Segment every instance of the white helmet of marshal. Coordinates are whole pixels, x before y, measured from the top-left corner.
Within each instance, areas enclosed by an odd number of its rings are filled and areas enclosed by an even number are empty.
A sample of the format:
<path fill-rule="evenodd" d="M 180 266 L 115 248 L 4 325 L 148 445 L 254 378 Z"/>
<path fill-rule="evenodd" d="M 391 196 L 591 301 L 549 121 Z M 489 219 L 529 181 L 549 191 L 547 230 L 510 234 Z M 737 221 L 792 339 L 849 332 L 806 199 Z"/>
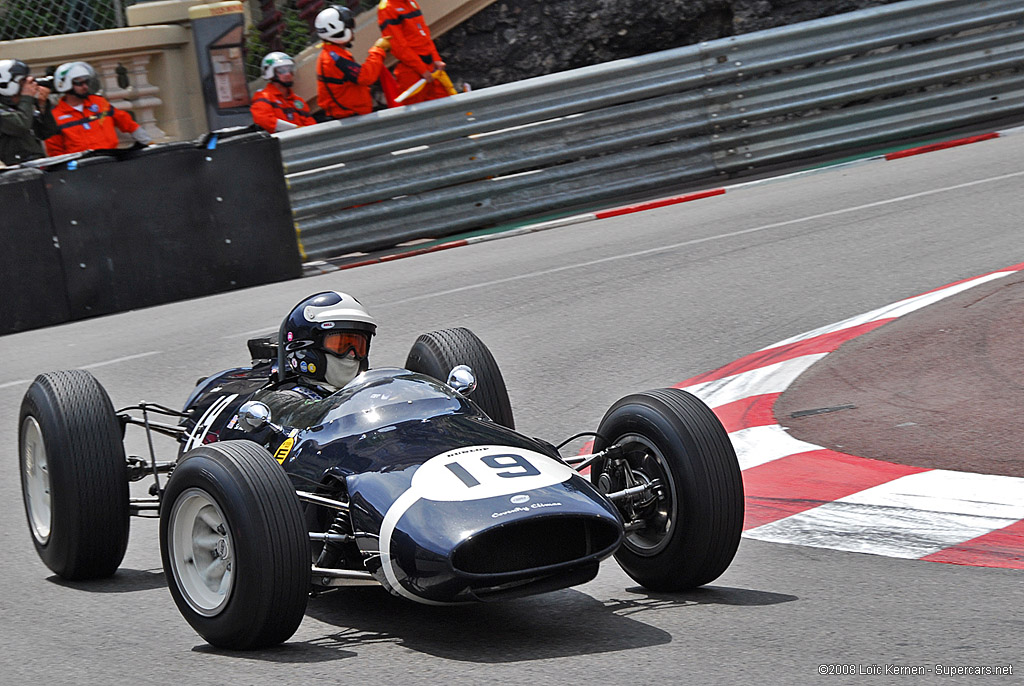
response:
<path fill-rule="evenodd" d="M 54 71 L 54 85 L 56 90 L 61 93 L 66 93 L 72 91 L 73 83 L 76 79 L 87 78 L 89 83 L 89 94 L 98 93 L 99 87 L 99 79 L 94 69 L 85 61 L 76 61 L 62 64 Z"/>
<path fill-rule="evenodd" d="M 263 79 L 267 81 L 275 80 L 276 75 L 275 70 L 281 67 L 286 67 L 294 69 L 294 61 L 287 53 L 276 51 L 267 54 L 261 62 L 261 74 Z"/>
<path fill-rule="evenodd" d="M 355 25 L 355 18 L 350 9 L 341 5 L 333 5 L 318 13 L 314 23 L 318 37 L 323 40 L 342 45 L 346 45 L 352 42 Z"/>

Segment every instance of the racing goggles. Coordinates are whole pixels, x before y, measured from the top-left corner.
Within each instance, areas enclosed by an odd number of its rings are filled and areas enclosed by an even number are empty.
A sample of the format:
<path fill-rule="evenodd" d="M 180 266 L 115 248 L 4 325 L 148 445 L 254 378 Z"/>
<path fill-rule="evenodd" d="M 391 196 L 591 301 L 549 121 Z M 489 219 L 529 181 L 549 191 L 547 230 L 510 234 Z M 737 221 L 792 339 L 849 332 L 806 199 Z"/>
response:
<path fill-rule="evenodd" d="M 363 360 L 368 356 L 370 337 L 366 332 L 343 331 L 329 333 L 324 336 L 323 343 L 324 350 L 342 356 L 352 351 L 356 359 Z"/>
<path fill-rule="evenodd" d="M 275 75 L 279 76 L 288 75 L 294 75 L 294 66 L 276 66 L 274 70 Z"/>

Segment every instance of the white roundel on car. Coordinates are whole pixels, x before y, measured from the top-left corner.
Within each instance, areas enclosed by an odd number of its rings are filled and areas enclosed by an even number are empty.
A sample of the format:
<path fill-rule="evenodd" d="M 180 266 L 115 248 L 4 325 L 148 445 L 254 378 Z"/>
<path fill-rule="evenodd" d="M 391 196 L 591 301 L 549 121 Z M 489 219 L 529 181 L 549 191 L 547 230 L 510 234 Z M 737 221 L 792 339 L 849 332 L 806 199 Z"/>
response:
<path fill-rule="evenodd" d="M 435 501 L 467 501 L 520 493 L 565 482 L 576 473 L 572 468 L 548 456 L 532 451 L 504 446 L 473 446 L 446 452 L 432 458 L 419 467 L 413 476 L 411 490 L 422 498 Z"/>

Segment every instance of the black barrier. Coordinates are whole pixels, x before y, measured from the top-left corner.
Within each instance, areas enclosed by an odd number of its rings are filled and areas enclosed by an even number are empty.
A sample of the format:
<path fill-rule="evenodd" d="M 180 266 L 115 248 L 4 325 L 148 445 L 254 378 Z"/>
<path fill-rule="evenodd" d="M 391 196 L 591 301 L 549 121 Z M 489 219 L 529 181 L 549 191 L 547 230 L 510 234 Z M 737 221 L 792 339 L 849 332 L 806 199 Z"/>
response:
<path fill-rule="evenodd" d="M 302 269 L 278 140 L 265 133 L 257 132 L 207 138 L 206 152 L 198 181 L 202 184 L 211 226 L 219 241 L 212 251 L 217 263 L 231 278 L 231 287 L 241 287 L 301 277 Z"/>
<path fill-rule="evenodd" d="M 51 172 L 48 176 L 49 195 L 54 226 L 61 244 L 72 316 L 78 318 L 121 311 L 212 292 L 213 284 L 195 271 L 193 258 L 206 239 L 198 204 L 186 200 L 196 194 L 195 171 L 200 153 L 192 147 L 120 161 L 108 156 L 80 160 L 73 170 Z"/>
<path fill-rule="evenodd" d="M 205 144 L 177 143 L 117 155 L 120 159 L 102 156 L 78 159 L 46 174 L 46 181 L 53 228 L 60 242 L 70 315 L 74 319 L 127 310 L 301 276 L 301 268 L 277 141 L 265 133 L 219 140 L 214 136 Z"/>
<path fill-rule="evenodd" d="M 0 227 L 0 240 L 5 252 L 4 265 L 0 272 L 0 334 L 47 326 L 67 321 L 70 317 L 59 248 L 55 241 L 49 213 L 43 172 L 35 169 L 21 169 L 0 172 L 0 202 L 4 215 Z"/>

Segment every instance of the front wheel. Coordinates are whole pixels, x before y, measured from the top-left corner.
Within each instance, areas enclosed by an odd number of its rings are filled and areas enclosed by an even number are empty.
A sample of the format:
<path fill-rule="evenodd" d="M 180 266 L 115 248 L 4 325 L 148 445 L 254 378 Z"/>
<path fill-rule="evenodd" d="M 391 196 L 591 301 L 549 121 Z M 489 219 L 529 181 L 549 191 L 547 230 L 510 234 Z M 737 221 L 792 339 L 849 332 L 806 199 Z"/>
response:
<path fill-rule="evenodd" d="M 513 414 L 507 389 L 498 365 L 488 348 L 473 332 L 466 328 L 459 327 L 430 332 L 419 336 L 410 350 L 405 366 L 409 370 L 430 376 L 444 383 L 455 366 L 465 364 L 472 368 L 477 381 L 477 388 L 471 399 L 497 424 L 514 429 Z"/>
<path fill-rule="evenodd" d="M 296 492 L 278 463 L 263 447 L 248 441 L 224 441 L 193 449 L 182 457 L 169 480 L 161 505 L 160 542 L 165 575 L 177 608 L 197 633 L 214 646 L 231 649 L 254 649 L 275 645 L 291 638 L 304 617 L 311 577 L 309 540 Z"/>
<path fill-rule="evenodd" d="M 128 541 L 130 516 L 128 475 L 120 425 L 108 395 L 96 379 L 86 370 L 71 370 L 41 374 L 31 384 L 22 401 L 19 423 L 19 463 L 24 504 L 34 545 L 44 564 L 60 577 L 71 581 L 108 577 L 114 574 L 124 557 Z"/>
<path fill-rule="evenodd" d="M 658 389 L 628 396 L 615 403 L 607 412 L 598 429 L 601 438 L 595 442 L 595 452 L 614 444 L 624 447 L 623 458 L 594 463 L 592 480 L 603 493 L 651 483 L 653 495 L 626 498 L 617 502 L 628 532 L 615 557 L 628 575 L 647 588 L 658 591 L 680 591 L 712 582 L 726 570 L 736 553 L 742 530 L 744 506 L 741 471 L 729 436 L 710 408 L 692 394 L 678 389 Z"/>

